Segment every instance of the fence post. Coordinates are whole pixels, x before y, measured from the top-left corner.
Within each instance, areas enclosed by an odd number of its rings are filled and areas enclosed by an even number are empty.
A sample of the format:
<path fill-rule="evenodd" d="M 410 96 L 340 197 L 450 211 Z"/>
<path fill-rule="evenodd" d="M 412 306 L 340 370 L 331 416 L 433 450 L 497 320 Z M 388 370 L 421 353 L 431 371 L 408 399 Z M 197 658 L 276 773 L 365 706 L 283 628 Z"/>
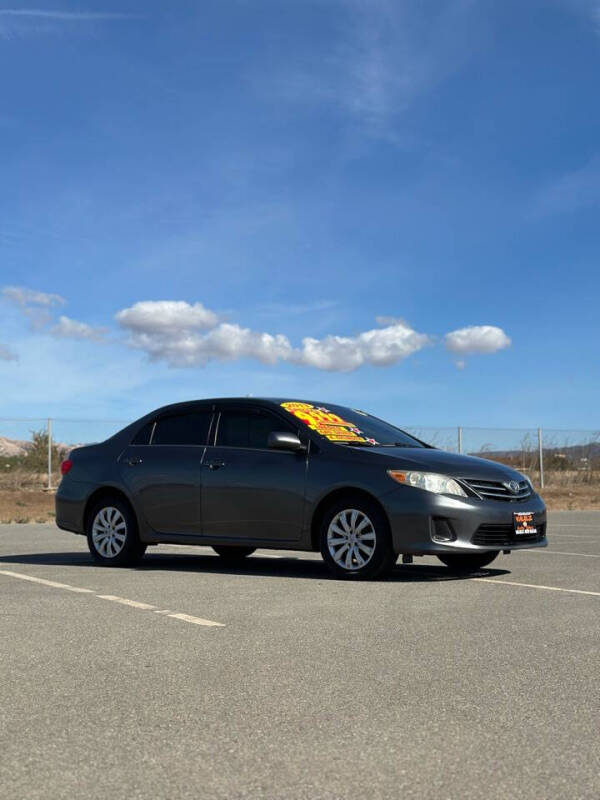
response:
<path fill-rule="evenodd" d="M 457 430 L 457 437 L 458 453 L 461 454 L 462 452 L 462 428 L 460 425 Z"/>
<path fill-rule="evenodd" d="M 543 444 L 542 429 L 538 427 L 538 439 L 539 461 L 540 486 L 543 490 L 544 486 L 544 476 L 543 453 Z"/>
<path fill-rule="evenodd" d="M 49 417 L 47 420 L 47 428 L 48 450 L 48 465 L 47 463 L 48 471 L 48 490 L 52 489 L 52 427 L 51 420 Z"/>

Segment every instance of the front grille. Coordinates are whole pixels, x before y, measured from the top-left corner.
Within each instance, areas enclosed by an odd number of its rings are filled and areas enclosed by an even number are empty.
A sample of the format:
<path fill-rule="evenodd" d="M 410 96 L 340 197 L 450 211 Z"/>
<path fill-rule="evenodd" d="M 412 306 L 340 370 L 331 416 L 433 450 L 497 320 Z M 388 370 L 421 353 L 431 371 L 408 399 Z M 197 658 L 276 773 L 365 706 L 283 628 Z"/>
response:
<path fill-rule="evenodd" d="M 464 479 L 460 479 L 481 498 L 512 502 L 517 502 L 528 498 L 532 494 L 530 486 L 528 482 L 524 480 L 519 482 L 518 488 L 518 492 L 512 492 L 503 482 L 481 480 L 477 479 Z"/>
<path fill-rule="evenodd" d="M 502 524 L 481 524 L 471 539 L 471 543 L 476 545 L 496 548 L 509 547 L 519 543 L 536 542 L 540 541 L 544 538 L 546 525 L 543 523 L 537 525 L 537 534 L 515 534 L 513 526 Z"/>

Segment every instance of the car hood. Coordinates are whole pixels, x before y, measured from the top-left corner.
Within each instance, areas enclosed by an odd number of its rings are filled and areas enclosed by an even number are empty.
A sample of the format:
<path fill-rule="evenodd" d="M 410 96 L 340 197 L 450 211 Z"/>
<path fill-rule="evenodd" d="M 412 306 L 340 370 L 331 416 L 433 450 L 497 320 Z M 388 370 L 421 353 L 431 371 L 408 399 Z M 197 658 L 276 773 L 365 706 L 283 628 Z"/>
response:
<path fill-rule="evenodd" d="M 486 459 L 447 452 L 442 450 L 425 448 L 385 447 L 369 448 L 368 453 L 375 453 L 379 456 L 385 456 L 390 463 L 390 468 L 406 469 L 435 472 L 449 476 L 468 479 L 473 478 L 493 481 L 516 480 L 522 479 L 521 474 L 508 466 Z"/>

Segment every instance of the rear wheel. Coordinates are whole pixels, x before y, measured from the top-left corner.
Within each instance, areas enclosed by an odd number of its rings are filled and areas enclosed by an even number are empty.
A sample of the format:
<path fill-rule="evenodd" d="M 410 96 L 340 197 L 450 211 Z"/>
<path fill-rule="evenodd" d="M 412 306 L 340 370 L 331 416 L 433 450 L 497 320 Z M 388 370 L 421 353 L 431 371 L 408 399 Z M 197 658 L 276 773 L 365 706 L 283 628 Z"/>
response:
<path fill-rule="evenodd" d="M 213 550 L 225 561 L 229 563 L 234 563 L 239 562 L 254 552 L 256 548 L 240 546 L 229 546 L 225 545 L 223 546 L 213 546 Z"/>
<path fill-rule="evenodd" d="M 111 566 L 127 566 L 137 563 L 142 557 L 146 549 L 146 545 L 140 542 L 135 517 L 128 503 L 118 497 L 108 497 L 95 504 L 88 517 L 87 530 L 88 547 L 94 560 L 101 564 Z"/>
<path fill-rule="evenodd" d="M 487 566 L 499 555 L 499 551 L 487 551 L 485 552 L 470 554 L 438 554 L 438 558 L 447 566 L 453 570 L 459 572 L 475 572 Z"/>
<path fill-rule="evenodd" d="M 385 515 L 377 505 L 365 499 L 348 497 L 332 503 L 322 519 L 320 535 L 322 557 L 334 575 L 339 578 L 350 579 L 372 579 L 390 569 L 396 561 L 396 555 L 393 551 L 388 521 Z"/>

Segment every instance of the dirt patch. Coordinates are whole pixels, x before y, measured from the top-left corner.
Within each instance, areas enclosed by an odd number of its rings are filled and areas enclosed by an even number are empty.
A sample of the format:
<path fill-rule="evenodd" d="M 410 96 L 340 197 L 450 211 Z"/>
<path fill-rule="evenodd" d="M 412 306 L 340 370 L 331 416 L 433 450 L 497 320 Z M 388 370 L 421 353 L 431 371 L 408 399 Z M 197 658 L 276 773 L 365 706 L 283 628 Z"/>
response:
<path fill-rule="evenodd" d="M 54 494 L 37 490 L 15 489 L 0 489 L 0 523 L 7 523 L 48 522 L 55 519 Z"/>

